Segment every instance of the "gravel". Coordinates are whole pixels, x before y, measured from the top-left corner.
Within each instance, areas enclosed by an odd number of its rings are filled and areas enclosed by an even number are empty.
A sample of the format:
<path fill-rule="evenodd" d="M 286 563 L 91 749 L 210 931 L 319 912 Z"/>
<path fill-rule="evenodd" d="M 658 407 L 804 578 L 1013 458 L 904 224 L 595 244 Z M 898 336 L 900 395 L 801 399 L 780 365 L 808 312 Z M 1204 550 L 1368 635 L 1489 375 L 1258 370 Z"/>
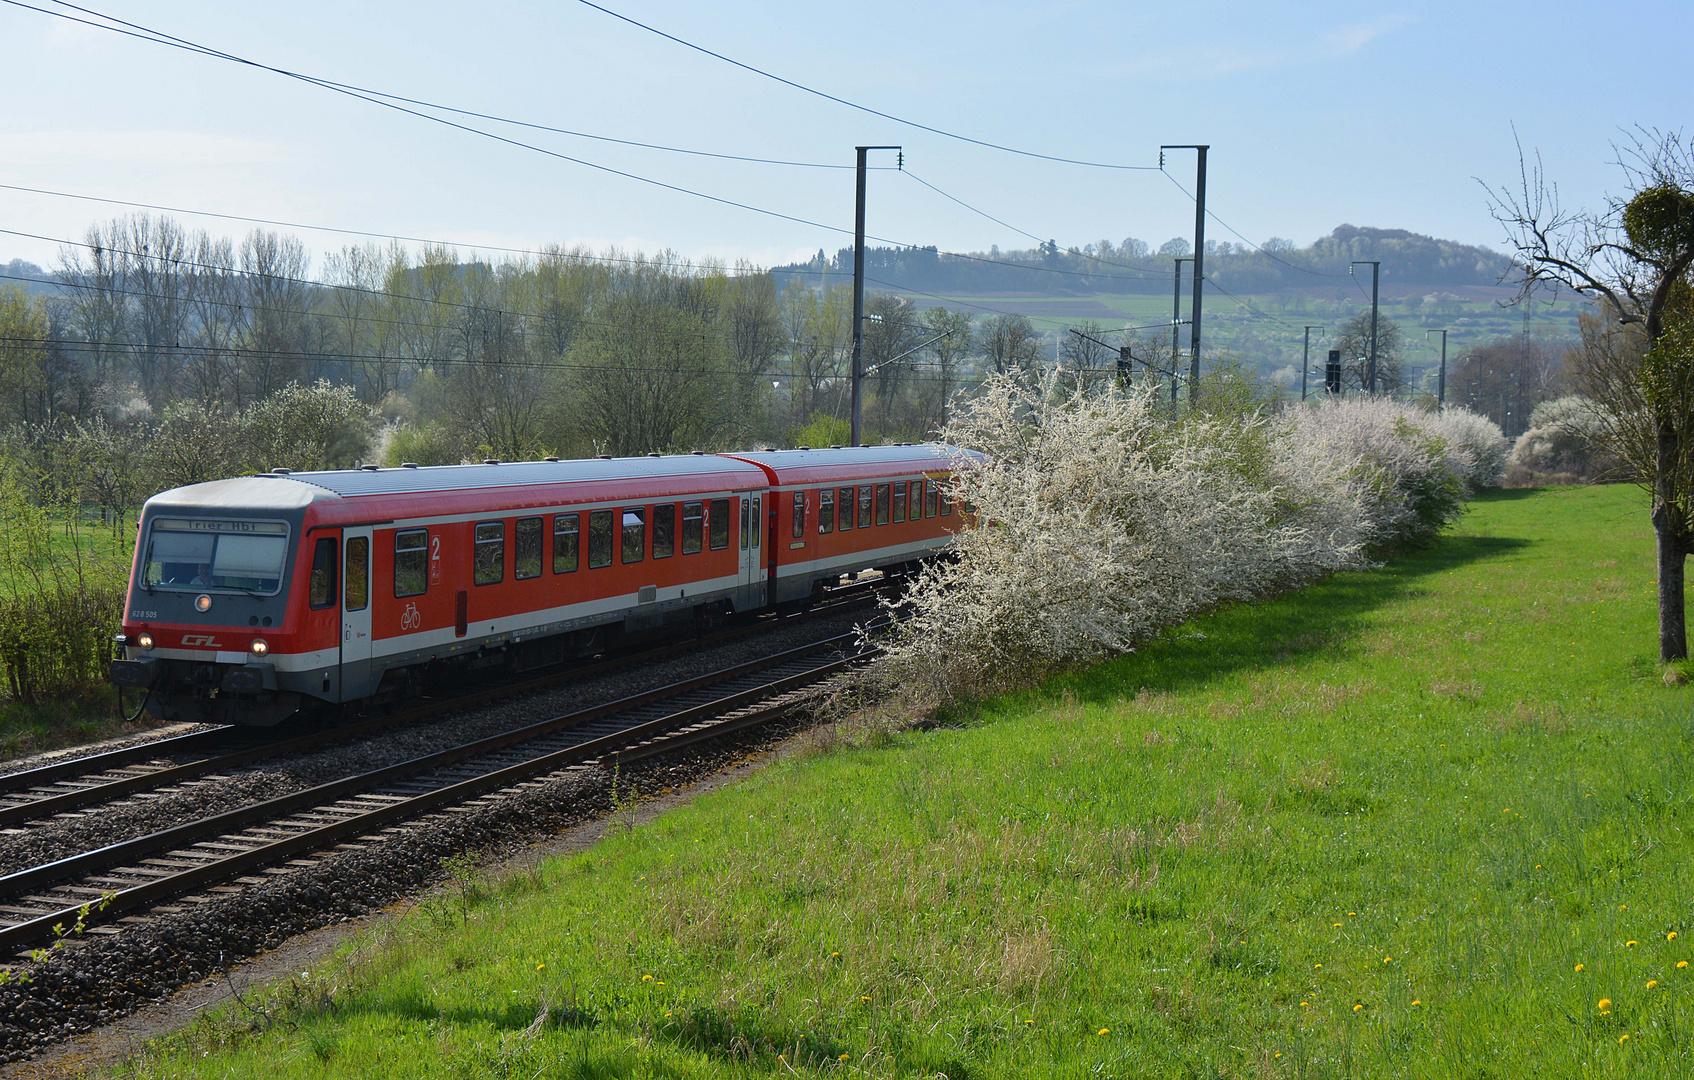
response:
<path fill-rule="evenodd" d="M 110 1022 L 247 957 L 275 948 L 289 937 L 371 912 L 442 879 L 442 859 L 470 850 L 491 854 L 515 850 L 604 812 L 611 807 L 611 776 L 603 771 L 577 768 L 533 787 L 491 798 L 472 812 L 437 815 L 357 849 L 330 854 L 316 864 L 180 911 L 155 914 L 115 935 L 92 935 L 20 968 L 32 981 L 0 984 L 0 1063 L 24 1059 L 61 1040 Z M 174 794 L 126 800 L 90 813 L 56 819 L 8 839 L 4 864 L 27 865 L 180 822 L 185 819 L 405 759 L 549 716 L 607 701 L 845 632 L 868 613 L 861 608 L 785 624 L 748 639 L 450 716 L 426 725 L 188 785 Z M 681 787 L 745 757 L 749 749 L 776 743 L 801 721 L 790 721 L 743 732 L 625 767 L 618 783 L 640 793 Z M 15 841 L 30 854 L 19 860 L 11 850 Z"/>
<path fill-rule="evenodd" d="M 786 620 L 761 633 L 716 647 L 682 653 L 676 657 L 441 717 L 415 727 L 383 733 L 310 753 L 269 760 L 224 775 L 185 782 L 165 791 L 139 795 L 30 824 L 6 837 L 0 856 L 0 874 L 13 872 L 208 816 L 456 746 L 469 741 L 756 659 L 773 651 L 804 645 L 846 632 L 871 614 L 868 608 L 856 607 L 808 619 Z"/>
<path fill-rule="evenodd" d="M 89 937 L 23 967 L 31 981 L 0 984 L 0 1063 L 23 1060 L 60 1041 L 115 1020 L 238 961 L 278 947 L 289 937 L 370 913 L 443 880 L 442 860 L 471 850 L 496 858 L 612 809 L 611 773 L 578 767 L 538 785 L 491 798 L 472 812 L 434 815 L 364 847 L 325 856 L 316 864 L 172 914 L 158 914 L 115 935 Z M 802 722 L 793 720 L 696 746 L 623 769 L 617 784 L 637 797 L 688 785 L 786 737 Z"/>

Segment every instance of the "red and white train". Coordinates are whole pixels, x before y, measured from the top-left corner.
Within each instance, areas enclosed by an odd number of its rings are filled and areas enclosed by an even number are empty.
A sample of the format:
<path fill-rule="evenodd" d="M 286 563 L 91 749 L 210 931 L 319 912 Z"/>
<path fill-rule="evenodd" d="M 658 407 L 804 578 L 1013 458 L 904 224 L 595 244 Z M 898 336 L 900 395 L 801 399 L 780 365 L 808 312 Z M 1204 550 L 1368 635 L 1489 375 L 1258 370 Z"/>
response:
<path fill-rule="evenodd" d="M 152 496 L 142 510 L 114 683 L 146 691 L 146 710 L 160 719 L 272 725 L 312 705 L 404 696 L 438 673 L 496 664 L 522 671 L 598 650 L 615 637 L 805 601 L 846 573 L 905 567 L 945 547 L 962 520 L 941 484 L 958 460 L 976 460 L 942 445 L 909 445 L 724 454 L 295 472 L 283 471 L 185 486 Z"/>

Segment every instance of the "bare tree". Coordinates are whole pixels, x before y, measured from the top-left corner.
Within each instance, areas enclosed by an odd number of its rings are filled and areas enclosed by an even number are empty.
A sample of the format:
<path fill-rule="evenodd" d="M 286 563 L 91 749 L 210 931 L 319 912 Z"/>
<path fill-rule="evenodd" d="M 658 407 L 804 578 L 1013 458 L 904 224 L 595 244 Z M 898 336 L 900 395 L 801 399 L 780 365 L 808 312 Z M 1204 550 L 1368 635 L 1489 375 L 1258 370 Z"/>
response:
<path fill-rule="evenodd" d="M 1105 332 L 1096 321 L 1090 320 L 1076 327 L 1069 328 L 1060 341 L 1060 359 L 1059 384 L 1064 391 L 1095 395 L 1115 383 L 1118 354 L 1116 350 L 1103 343 L 1102 336 Z"/>
<path fill-rule="evenodd" d="M 1601 211 L 1566 211 L 1560 204 L 1556 187 L 1547 180 L 1538 155 L 1532 167 L 1521 154 L 1519 184 L 1489 189 L 1494 216 L 1502 223 L 1521 263 L 1519 302 L 1542 283 L 1553 283 L 1600 300 L 1609 320 L 1642 327 L 1645 350 L 1640 372 L 1641 397 L 1651 415 L 1654 448 L 1651 478 L 1651 516 L 1657 541 L 1660 658 L 1666 662 L 1687 658 L 1684 588 L 1686 560 L 1694 539 L 1694 325 L 1688 270 L 1694 262 L 1694 140 L 1685 143 L 1679 133 L 1639 128 L 1616 156 L 1632 194 L 1611 197 Z M 1628 399 L 1600 402 L 1608 409 L 1628 408 Z"/>
<path fill-rule="evenodd" d="M 1006 313 L 987 320 L 981 339 L 983 350 L 992 374 L 1013 376 L 1029 381 L 1039 378 L 1041 362 L 1041 340 L 1030 320 L 1025 316 Z"/>
<path fill-rule="evenodd" d="M 1345 381 L 1360 389 L 1368 388 L 1371 338 L 1371 315 L 1368 309 L 1357 313 L 1343 325 L 1336 347 L 1340 352 Z M 1376 369 L 1379 387 L 1391 391 L 1401 385 L 1402 328 L 1394 319 L 1379 316 L 1377 323 Z"/>

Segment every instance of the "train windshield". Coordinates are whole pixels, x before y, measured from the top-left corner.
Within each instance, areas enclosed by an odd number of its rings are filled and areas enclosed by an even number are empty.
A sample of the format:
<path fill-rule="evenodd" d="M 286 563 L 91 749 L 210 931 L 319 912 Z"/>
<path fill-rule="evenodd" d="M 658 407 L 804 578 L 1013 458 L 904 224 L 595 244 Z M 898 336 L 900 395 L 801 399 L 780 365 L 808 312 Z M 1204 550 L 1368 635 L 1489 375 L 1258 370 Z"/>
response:
<path fill-rule="evenodd" d="M 142 583 L 147 587 L 189 591 L 208 590 L 238 591 L 258 595 L 273 595 L 279 591 L 288 547 L 288 529 L 284 523 L 234 520 L 202 520 L 159 518 L 152 522 Z"/>

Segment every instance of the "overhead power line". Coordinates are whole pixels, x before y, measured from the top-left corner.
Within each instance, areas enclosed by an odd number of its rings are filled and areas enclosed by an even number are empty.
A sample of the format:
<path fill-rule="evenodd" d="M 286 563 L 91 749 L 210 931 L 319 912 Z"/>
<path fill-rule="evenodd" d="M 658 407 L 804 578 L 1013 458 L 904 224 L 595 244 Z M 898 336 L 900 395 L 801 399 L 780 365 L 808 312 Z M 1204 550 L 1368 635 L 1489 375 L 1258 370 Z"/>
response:
<path fill-rule="evenodd" d="M 584 5 L 616 19 L 682 46 L 754 74 L 837 104 L 909 127 L 981 147 L 1025 157 L 1088 167 L 1129 171 L 1156 171 L 1158 166 L 1137 165 L 1098 162 L 1036 152 L 1012 147 L 968 136 L 905 118 L 848 100 L 724 55 L 588 0 L 580 0 Z"/>
<path fill-rule="evenodd" d="M 1288 261 L 1265 249 L 1242 234 L 1226 222 L 1208 207 L 1205 215 L 1259 253 L 1272 260 L 1297 271 L 1314 276 L 1337 278 L 1347 276 L 1310 269 Z M 1195 196 L 1183 184 L 1168 172 L 1163 174 L 1193 202 Z"/>

